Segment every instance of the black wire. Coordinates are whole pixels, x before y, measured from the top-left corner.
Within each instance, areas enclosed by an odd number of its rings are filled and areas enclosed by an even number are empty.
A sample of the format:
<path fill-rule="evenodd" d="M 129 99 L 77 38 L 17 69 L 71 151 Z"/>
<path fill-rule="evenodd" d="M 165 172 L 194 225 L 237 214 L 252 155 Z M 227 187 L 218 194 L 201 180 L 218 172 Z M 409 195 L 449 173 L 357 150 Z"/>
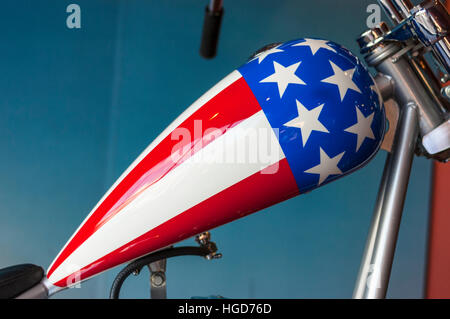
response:
<path fill-rule="evenodd" d="M 136 271 L 140 271 L 143 267 L 149 264 L 159 260 L 183 255 L 206 256 L 212 252 L 206 247 L 202 246 L 187 246 L 185 247 L 180 247 L 168 248 L 145 256 L 138 259 L 134 261 L 129 264 L 119 272 L 114 281 L 111 287 L 110 294 L 110 299 L 119 299 L 120 290 L 124 282 L 130 274 Z"/>

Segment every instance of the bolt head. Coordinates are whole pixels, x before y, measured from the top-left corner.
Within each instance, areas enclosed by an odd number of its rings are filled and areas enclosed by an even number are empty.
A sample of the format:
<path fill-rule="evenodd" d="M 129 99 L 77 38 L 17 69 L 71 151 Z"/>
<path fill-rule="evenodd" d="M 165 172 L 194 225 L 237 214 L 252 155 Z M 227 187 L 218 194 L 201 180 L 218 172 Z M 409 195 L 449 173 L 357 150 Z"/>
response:
<path fill-rule="evenodd" d="M 162 286 L 165 282 L 165 275 L 159 272 L 151 275 L 151 281 L 152 285 L 157 286 Z"/>

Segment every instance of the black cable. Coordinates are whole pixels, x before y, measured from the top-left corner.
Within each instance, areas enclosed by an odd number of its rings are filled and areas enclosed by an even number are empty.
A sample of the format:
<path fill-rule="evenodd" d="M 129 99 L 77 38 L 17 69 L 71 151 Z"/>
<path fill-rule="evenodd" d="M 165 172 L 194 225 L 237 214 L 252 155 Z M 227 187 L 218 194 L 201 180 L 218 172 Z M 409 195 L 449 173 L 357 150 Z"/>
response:
<path fill-rule="evenodd" d="M 158 260 L 165 259 L 178 256 L 187 255 L 201 256 L 205 257 L 212 252 L 205 246 L 187 246 L 185 247 L 179 247 L 169 248 L 147 255 L 136 260 L 132 262 L 119 272 L 114 281 L 111 287 L 110 295 L 110 299 L 119 299 L 120 290 L 124 282 L 128 277 L 131 274 L 136 271 L 140 271 L 143 267 Z"/>

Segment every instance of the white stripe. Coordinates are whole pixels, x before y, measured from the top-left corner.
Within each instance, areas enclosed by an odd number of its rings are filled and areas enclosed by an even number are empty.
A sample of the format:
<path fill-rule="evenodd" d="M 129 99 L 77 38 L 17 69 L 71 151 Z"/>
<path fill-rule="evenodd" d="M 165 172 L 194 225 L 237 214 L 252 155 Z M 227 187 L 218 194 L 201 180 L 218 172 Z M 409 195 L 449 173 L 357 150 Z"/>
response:
<path fill-rule="evenodd" d="M 50 269 L 59 256 L 76 234 L 101 204 L 120 183 L 137 165 L 145 157 L 167 136 L 177 127 L 210 100 L 227 87 L 242 77 L 242 75 L 236 70 L 235 70 L 219 82 L 204 94 L 189 107 L 164 130 L 133 162 L 122 174 L 110 188 L 88 215 L 73 234 L 52 262 L 48 269 Z"/>
<path fill-rule="evenodd" d="M 188 209 L 246 178 L 279 161 L 285 157 L 280 145 L 263 112 L 259 111 L 204 147 L 180 165 L 176 167 L 158 182 L 148 188 L 113 217 L 90 237 L 61 264 L 49 278 L 50 282 L 54 283 L 66 277 L 75 271 L 84 267 Z M 247 138 L 256 134 L 260 138 L 265 139 L 268 156 L 256 156 L 251 163 L 249 159 L 238 162 L 228 155 L 236 152 Z M 251 154 L 261 153 L 261 148 L 257 145 L 252 148 L 247 145 L 243 150 L 251 150 Z M 242 154 L 242 150 L 236 153 Z"/>

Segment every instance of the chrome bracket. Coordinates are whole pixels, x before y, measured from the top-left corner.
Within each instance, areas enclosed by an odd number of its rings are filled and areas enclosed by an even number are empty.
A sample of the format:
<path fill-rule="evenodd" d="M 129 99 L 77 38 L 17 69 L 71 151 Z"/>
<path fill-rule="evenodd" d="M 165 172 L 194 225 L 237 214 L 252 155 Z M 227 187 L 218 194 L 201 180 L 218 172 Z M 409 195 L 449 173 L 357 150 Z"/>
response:
<path fill-rule="evenodd" d="M 151 288 L 150 293 L 151 299 L 167 299 L 166 282 L 166 277 L 165 273 L 166 269 L 166 259 L 163 259 L 149 264 L 148 266 L 150 273 L 150 282 Z"/>
<path fill-rule="evenodd" d="M 167 259 L 162 259 L 146 265 L 150 272 L 150 295 L 151 299 L 167 299 L 166 274 L 166 269 Z M 215 243 L 211 241 L 211 234 L 207 231 L 196 236 L 195 239 L 201 247 L 206 248 L 209 253 L 204 257 L 209 260 L 221 258 L 222 254 L 217 252 L 217 247 Z M 139 270 L 137 270 L 132 274 L 139 275 Z"/>

